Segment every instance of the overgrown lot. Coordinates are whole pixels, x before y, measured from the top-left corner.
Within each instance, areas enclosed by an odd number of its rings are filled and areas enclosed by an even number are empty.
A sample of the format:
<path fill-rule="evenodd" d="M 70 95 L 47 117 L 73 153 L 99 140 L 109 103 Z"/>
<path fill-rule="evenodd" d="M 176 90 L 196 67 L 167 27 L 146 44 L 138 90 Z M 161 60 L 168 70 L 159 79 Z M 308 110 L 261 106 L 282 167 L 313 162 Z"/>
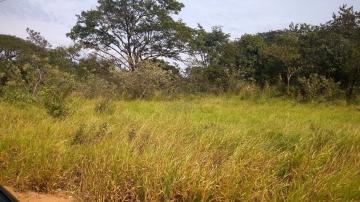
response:
<path fill-rule="evenodd" d="M 360 201 L 360 112 L 356 107 L 343 104 L 304 104 L 276 99 L 245 100 L 233 97 L 205 97 L 183 98 L 176 101 L 112 101 L 99 99 L 89 100 L 74 98 L 68 100 L 68 114 L 59 118 L 52 118 L 43 107 L 0 102 L 0 183 L 27 190 L 46 192 L 61 190 L 67 191 L 83 201 L 137 201 L 306 201 Z"/>

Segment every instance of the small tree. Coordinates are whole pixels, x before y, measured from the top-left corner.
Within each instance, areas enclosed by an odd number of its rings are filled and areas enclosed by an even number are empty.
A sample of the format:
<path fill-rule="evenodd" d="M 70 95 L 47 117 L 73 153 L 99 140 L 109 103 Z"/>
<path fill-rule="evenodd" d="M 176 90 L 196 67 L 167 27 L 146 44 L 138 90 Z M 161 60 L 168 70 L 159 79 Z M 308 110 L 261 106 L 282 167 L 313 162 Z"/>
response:
<path fill-rule="evenodd" d="M 301 57 L 298 38 L 295 33 L 287 32 L 277 37 L 276 42 L 270 46 L 265 49 L 264 50 L 264 54 L 268 56 L 273 57 L 280 61 L 282 64 L 284 68 L 283 70 L 286 82 L 287 90 L 287 94 L 291 93 L 290 92 L 290 84 L 295 74 L 300 71 L 301 65 Z"/>
<path fill-rule="evenodd" d="M 28 34 L 27 40 L 32 43 L 42 48 L 51 48 L 51 44 L 38 32 L 29 28 L 27 28 L 26 31 Z"/>

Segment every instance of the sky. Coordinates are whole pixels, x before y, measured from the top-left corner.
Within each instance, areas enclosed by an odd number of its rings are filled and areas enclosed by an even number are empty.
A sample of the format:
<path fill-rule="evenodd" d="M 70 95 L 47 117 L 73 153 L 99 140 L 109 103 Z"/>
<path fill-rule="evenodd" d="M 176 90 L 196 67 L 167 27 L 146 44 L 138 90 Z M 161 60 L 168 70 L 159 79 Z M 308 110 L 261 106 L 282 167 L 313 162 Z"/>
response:
<path fill-rule="evenodd" d="M 315 25 L 329 21 L 331 19 L 332 13 L 337 11 L 342 4 L 346 4 L 354 6 L 356 10 L 360 10 L 360 0 L 181 0 L 185 5 L 185 7 L 178 17 L 180 18 L 191 27 L 196 27 L 198 23 L 208 29 L 214 26 L 222 26 L 224 32 L 231 34 L 232 38 L 237 38 L 246 33 L 251 34 L 273 30 L 286 28 L 291 23 L 306 23 Z M 26 37 L 26 28 L 28 27 L 40 32 L 52 44 L 56 46 L 61 45 L 69 45 L 73 42 L 65 36 L 76 22 L 76 14 L 80 14 L 81 11 L 96 8 L 97 0 L 0 0 L 0 34 L 6 34 L 15 35 L 21 37 Z"/>

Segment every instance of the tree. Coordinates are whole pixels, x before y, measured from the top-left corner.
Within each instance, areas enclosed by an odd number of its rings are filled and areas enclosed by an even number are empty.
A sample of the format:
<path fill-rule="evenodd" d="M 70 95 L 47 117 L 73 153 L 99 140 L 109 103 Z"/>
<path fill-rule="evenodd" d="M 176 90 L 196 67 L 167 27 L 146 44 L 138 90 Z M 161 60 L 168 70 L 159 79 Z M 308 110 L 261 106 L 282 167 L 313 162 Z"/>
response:
<path fill-rule="evenodd" d="M 14 36 L 4 35 L 0 35 L 0 61 L 9 61 L 7 62 L 13 61 L 17 59 L 21 56 L 25 54 L 29 54 L 32 52 L 39 52 L 40 49 L 34 45 L 24 40 Z"/>
<path fill-rule="evenodd" d="M 29 79 L 30 71 L 24 64 L 32 62 L 35 55 L 42 57 L 46 54 L 43 49 L 29 42 L 19 38 L 13 36 L 5 35 L 0 35 L 0 84 L 5 85 L 10 80 L 17 80 L 17 82 L 15 83 L 24 82 L 28 85 L 30 83 Z"/>
<path fill-rule="evenodd" d="M 29 28 L 27 28 L 26 31 L 28 34 L 27 40 L 32 43 L 40 47 L 45 49 L 46 48 L 51 48 L 51 44 L 38 32 Z"/>
<path fill-rule="evenodd" d="M 111 58 L 120 68 L 134 70 L 141 61 L 162 58 L 180 59 L 179 55 L 185 48 L 184 44 L 190 33 L 190 29 L 185 26 L 181 21 L 175 21 L 172 17 L 180 12 L 184 5 L 176 0 L 98 0 L 98 4 L 97 9 L 83 12 L 78 17 L 78 21 L 67 36 L 83 45 L 87 48 L 95 49 L 101 57 Z"/>
<path fill-rule="evenodd" d="M 295 33 L 291 32 L 287 32 L 287 33 L 282 34 L 276 38 L 276 42 L 265 49 L 264 50 L 264 54 L 268 56 L 273 57 L 280 61 L 282 64 L 284 68 L 283 72 L 285 76 L 286 83 L 287 89 L 287 94 L 291 93 L 290 92 L 290 84 L 292 79 L 296 73 L 298 73 L 301 67 L 301 56 L 299 46 L 299 41 L 298 37 Z"/>
<path fill-rule="evenodd" d="M 341 54 L 338 58 L 342 58 L 342 63 L 340 63 L 339 72 L 339 78 L 342 82 L 346 89 L 346 96 L 348 101 L 352 100 L 354 97 L 356 87 L 360 85 L 360 23 L 360 12 L 354 11 L 353 7 L 348 7 L 347 5 L 343 5 L 337 14 L 333 14 L 333 19 L 327 23 L 326 27 L 331 34 L 332 37 L 337 39 L 338 42 L 334 48 L 334 50 L 339 49 L 341 50 Z"/>
<path fill-rule="evenodd" d="M 211 32 L 207 32 L 201 25 L 198 25 L 198 29 L 193 30 L 193 36 L 190 45 L 190 50 L 191 48 L 190 54 L 192 57 L 192 61 L 196 66 L 199 65 L 205 68 L 218 63 L 222 53 L 222 50 L 229 41 L 230 34 L 226 34 L 222 31 L 221 27 L 213 27 Z"/>
<path fill-rule="evenodd" d="M 64 72 L 58 71 L 56 67 L 49 63 L 49 50 L 43 47 L 48 43 L 40 43 L 44 46 L 40 46 L 31 39 L 36 38 L 43 42 L 47 40 L 42 38 L 40 34 L 36 32 L 31 32 L 32 34 L 28 37 L 32 40 L 24 40 L 13 36 L 4 35 L 0 35 L 0 86 L 7 86 L 13 89 L 18 89 L 27 92 L 33 96 L 38 95 L 39 91 L 42 90 L 45 85 L 49 86 L 50 82 L 54 83 L 54 81 L 60 78 L 66 81 Z"/>
<path fill-rule="evenodd" d="M 264 70 L 262 51 L 266 45 L 263 37 L 259 35 L 252 35 L 244 34 L 240 39 L 235 42 L 237 48 L 236 55 L 236 68 L 242 78 L 248 80 L 256 80 L 256 82 L 262 86 L 264 86 L 266 77 Z"/>
<path fill-rule="evenodd" d="M 198 25 L 198 28 L 193 30 L 193 34 L 192 39 L 190 45 L 190 58 L 191 66 L 187 70 L 188 78 L 196 85 L 202 85 L 196 90 L 201 91 L 223 91 L 227 90 L 229 81 L 229 69 L 227 65 L 232 63 L 233 57 L 234 56 L 230 53 L 233 49 L 233 45 L 229 43 L 229 39 L 230 35 L 223 32 L 221 27 L 216 26 L 212 28 L 211 32 L 207 32 L 201 25 Z"/>

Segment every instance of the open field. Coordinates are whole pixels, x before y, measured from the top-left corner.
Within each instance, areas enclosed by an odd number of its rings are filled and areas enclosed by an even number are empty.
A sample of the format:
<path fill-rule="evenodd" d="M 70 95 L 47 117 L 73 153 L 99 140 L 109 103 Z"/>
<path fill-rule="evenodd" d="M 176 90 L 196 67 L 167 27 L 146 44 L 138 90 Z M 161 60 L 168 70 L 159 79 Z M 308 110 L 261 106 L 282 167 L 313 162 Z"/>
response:
<path fill-rule="evenodd" d="M 237 97 L 198 97 L 192 99 L 186 98 L 175 101 L 118 101 L 104 104 L 99 100 L 91 100 L 77 99 L 69 100 L 69 114 L 61 119 L 55 119 L 48 115 L 44 109 L 36 106 L 4 103 L 0 103 L 0 183 L 20 189 L 42 192 L 64 191 L 84 201 L 111 201 L 115 200 L 132 201 L 305 201 L 360 201 L 360 112 L 356 107 L 343 104 L 304 104 L 276 99 L 270 99 L 254 101 L 241 99 Z"/>

